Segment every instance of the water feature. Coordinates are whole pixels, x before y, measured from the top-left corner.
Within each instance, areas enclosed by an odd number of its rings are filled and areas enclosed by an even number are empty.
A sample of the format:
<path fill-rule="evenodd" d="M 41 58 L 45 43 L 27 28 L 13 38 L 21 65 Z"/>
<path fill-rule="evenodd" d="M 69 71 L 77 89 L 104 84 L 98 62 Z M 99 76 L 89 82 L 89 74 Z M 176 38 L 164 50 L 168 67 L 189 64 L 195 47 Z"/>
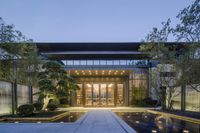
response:
<path fill-rule="evenodd" d="M 121 112 L 117 112 L 116 114 L 124 120 L 127 124 L 133 128 L 139 133 L 200 133 L 200 125 L 194 123 L 176 119 L 174 118 L 169 117 L 160 115 L 156 115 L 151 113 L 145 112 L 125 112 L 127 113 Z"/>

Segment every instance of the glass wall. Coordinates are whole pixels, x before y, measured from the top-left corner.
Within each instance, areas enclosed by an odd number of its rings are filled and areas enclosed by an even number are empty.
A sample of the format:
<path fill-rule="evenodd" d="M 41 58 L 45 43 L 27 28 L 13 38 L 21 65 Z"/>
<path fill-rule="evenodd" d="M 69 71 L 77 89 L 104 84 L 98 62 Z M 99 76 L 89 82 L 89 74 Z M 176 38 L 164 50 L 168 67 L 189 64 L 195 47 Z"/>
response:
<path fill-rule="evenodd" d="M 124 103 L 124 84 L 122 83 L 117 84 L 114 82 L 84 82 L 84 88 L 80 89 L 82 90 L 77 90 L 76 97 L 76 105 L 91 106 L 97 107 L 102 106 L 114 106 L 116 102 L 118 106 L 119 105 L 123 105 Z M 84 101 L 85 101 L 85 104 L 81 102 Z M 79 86 L 82 86 L 82 84 L 79 84 Z M 116 98 L 115 95 L 115 94 L 117 94 Z M 85 97 L 84 95 L 85 93 Z M 117 91 L 119 92 L 116 92 Z"/>
<path fill-rule="evenodd" d="M 33 96 L 33 103 L 38 102 L 39 95 L 35 95 L 35 93 L 39 92 L 39 88 L 33 87 L 32 88 L 33 94 L 32 98 Z"/>
<path fill-rule="evenodd" d="M 3 114 L 8 114 L 12 112 L 12 84 L 8 82 L 0 81 L 0 115 Z"/>
<path fill-rule="evenodd" d="M 124 84 L 117 84 L 117 105 L 124 105 Z"/>
<path fill-rule="evenodd" d="M 99 84 L 93 84 L 93 106 L 98 106 L 99 104 L 99 96 L 100 92 L 99 94 L 100 90 Z"/>
<path fill-rule="evenodd" d="M 83 104 L 83 98 L 82 93 L 83 89 L 82 84 L 78 84 L 78 85 L 80 89 L 76 91 L 76 105 L 80 105 L 79 106 Z"/>
<path fill-rule="evenodd" d="M 29 103 L 29 87 L 24 85 L 17 85 L 17 102 L 19 107 L 20 105 Z"/>
<path fill-rule="evenodd" d="M 92 84 L 91 83 L 87 83 L 86 82 L 85 87 L 86 100 L 85 103 L 86 101 L 85 105 L 88 106 L 92 106 Z"/>
<path fill-rule="evenodd" d="M 172 95 L 172 108 L 176 110 L 180 110 L 181 108 L 181 87 L 177 87 L 173 89 L 172 92 L 171 97 Z M 168 95 L 169 89 L 165 90 L 168 91 L 166 93 L 166 97 L 168 97 Z M 169 104 L 167 102 L 167 98 L 166 100 L 166 104 Z"/>
<path fill-rule="evenodd" d="M 106 105 L 110 106 L 114 106 L 114 96 L 115 84 L 114 83 L 110 83 L 109 85 L 108 83 L 108 104 Z"/>
<path fill-rule="evenodd" d="M 106 106 L 107 102 L 107 93 L 106 88 L 107 88 L 106 84 L 100 84 L 100 89 L 101 87 L 100 92 L 100 105 L 102 106 Z"/>
<path fill-rule="evenodd" d="M 129 81 L 129 103 L 132 105 L 138 105 L 139 102 L 144 99 L 148 97 L 148 81 L 147 83 L 148 79 L 148 69 L 136 69 L 130 74 Z"/>
<path fill-rule="evenodd" d="M 83 65 L 148 65 L 148 61 L 146 60 L 63 60 L 62 62 L 66 65 L 80 65 L 78 66 Z"/>
<path fill-rule="evenodd" d="M 195 111 L 200 112 L 200 93 L 196 91 L 189 86 L 186 86 L 186 101 L 185 106 L 186 104 L 186 110 L 189 111 Z M 198 89 L 200 90 L 200 85 Z"/>

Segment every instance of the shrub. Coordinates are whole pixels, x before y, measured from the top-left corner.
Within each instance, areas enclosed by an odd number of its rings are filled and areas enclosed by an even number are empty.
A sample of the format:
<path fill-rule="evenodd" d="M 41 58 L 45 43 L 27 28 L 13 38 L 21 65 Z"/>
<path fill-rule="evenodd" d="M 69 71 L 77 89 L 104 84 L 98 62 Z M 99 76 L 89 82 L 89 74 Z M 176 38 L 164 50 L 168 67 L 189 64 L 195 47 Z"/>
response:
<path fill-rule="evenodd" d="M 59 104 L 58 107 L 61 108 L 69 108 L 71 106 L 67 104 Z"/>
<path fill-rule="evenodd" d="M 141 100 L 132 100 L 132 104 L 136 106 L 147 107 L 152 107 L 156 106 L 157 102 L 157 100 L 153 100 L 152 98 L 148 97 L 146 98 L 145 98 Z"/>
<path fill-rule="evenodd" d="M 143 102 L 147 105 L 151 106 L 155 106 L 157 102 L 157 101 L 152 99 L 152 98 L 149 97 L 144 99 L 143 98 Z"/>
<path fill-rule="evenodd" d="M 66 98 L 61 98 L 60 100 L 60 104 L 67 104 L 68 103 L 68 99 Z"/>
<path fill-rule="evenodd" d="M 57 105 L 60 104 L 59 100 L 57 99 L 50 99 L 49 102 L 49 104 L 53 104 Z"/>
<path fill-rule="evenodd" d="M 55 104 L 49 103 L 47 106 L 47 108 L 51 111 L 53 111 L 59 107 Z"/>
<path fill-rule="evenodd" d="M 35 103 L 33 103 L 33 105 L 36 111 L 41 111 L 43 106 L 43 104 L 39 102 Z"/>
<path fill-rule="evenodd" d="M 26 104 L 19 106 L 17 110 L 17 114 L 20 116 L 24 117 L 32 115 L 34 110 L 34 106 L 31 104 Z"/>

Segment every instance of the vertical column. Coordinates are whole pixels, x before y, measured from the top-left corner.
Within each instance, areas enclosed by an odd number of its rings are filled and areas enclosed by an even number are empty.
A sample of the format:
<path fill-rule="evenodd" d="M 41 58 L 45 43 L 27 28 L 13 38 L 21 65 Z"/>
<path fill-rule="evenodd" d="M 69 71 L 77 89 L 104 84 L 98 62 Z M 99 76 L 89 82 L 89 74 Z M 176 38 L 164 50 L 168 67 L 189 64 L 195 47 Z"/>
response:
<path fill-rule="evenodd" d="M 13 84 L 12 82 L 12 114 L 15 114 L 17 109 L 17 85 L 15 81 Z"/>
<path fill-rule="evenodd" d="M 99 103 L 98 101 L 100 107 L 101 103 L 101 84 L 99 84 Z"/>
<path fill-rule="evenodd" d="M 32 104 L 33 102 L 33 87 L 32 86 L 28 86 L 29 88 L 29 103 Z"/>
<path fill-rule="evenodd" d="M 130 106 L 132 103 L 131 102 L 133 98 L 133 69 L 129 76 L 128 80 L 128 84 L 129 98 L 129 102 L 128 100 Z M 124 89 L 126 89 L 125 86 Z M 125 101 L 125 100 L 124 99 L 124 101 Z"/>
<path fill-rule="evenodd" d="M 148 70 L 147 75 L 148 73 L 147 78 L 147 97 L 151 97 L 151 63 L 148 59 L 148 68 L 147 72 Z"/>
<path fill-rule="evenodd" d="M 93 93 L 94 83 L 92 81 L 91 93 L 92 91 L 92 99 L 91 97 L 92 103 L 92 107 L 93 105 L 93 100 L 94 94 Z"/>
<path fill-rule="evenodd" d="M 108 84 L 106 84 L 106 104 L 108 107 Z"/>
<path fill-rule="evenodd" d="M 85 82 L 82 82 L 82 99 L 83 103 L 82 103 L 84 107 L 85 105 L 85 98 L 86 100 L 85 92 L 86 94 L 85 90 L 86 92 L 85 87 Z"/>
<path fill-rule="evenodd" d="M 127 82 L 129 82 L 126 78 L 125 85 L 125 105 L 128 106 L 129 106 L 129 83 Z"/>
<path fill-rule="evenodd" d="M 185 103 L 186 101 L 185 97 L 186 93 L 185 95 L 186 91 L 186 89 L 185 91 L 186 87 L 187 86 L 183 85 L 181 87 L 181 111 L 185 111 Z"/>
<path fill-rule="evenodd" d="M 115 81 L 114 96 L 114 106 L 118 105 L 117 104 L 117 82 Z"/>

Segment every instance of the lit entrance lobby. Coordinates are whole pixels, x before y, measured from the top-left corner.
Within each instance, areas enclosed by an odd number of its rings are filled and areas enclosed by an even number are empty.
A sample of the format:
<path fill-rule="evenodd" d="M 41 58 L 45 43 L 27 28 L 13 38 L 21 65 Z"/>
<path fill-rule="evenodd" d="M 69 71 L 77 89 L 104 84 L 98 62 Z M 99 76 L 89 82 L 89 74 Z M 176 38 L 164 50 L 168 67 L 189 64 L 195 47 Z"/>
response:
<path fill-rule="evenodd" d="M 143 53 L 138 51 L 140 43 L 42 43 L 38 43 L 37 45 L 41 54 L 47 57 L 52 60 L 60 60 L 64 65 L 65 69 L 69 75 L 75 78 L 77 82 L 80 89 L 75 92 L 71 92 L 71 106 L 96 107 L 106 107 L 125 106 L 129 106 L 134 101 L 143 99 L 149 96 L 149 78 L 148 74 L 150 66 L 150 62 L 148 60 L 147 55 Z M 139 93 L 134 95 L 132 90 L 135 89 L 134 92 Z"/>
<path fill-rule="evenodd" d="M 128 89 L 125 89 L 129 86 L 127 84 L 128 80 L 128 76 L 130 72 L 131 71 L 125 70 L 71 70 L 70 72 L 73 76 L 77 78 L 79 84 L 80 90 L 77 91 L 74 98 L 74 105 L 79 106 L 99 106 L 103 107 L 108 106 L 121 106 L 125 105 L 128 100 L 127 97 L 128 99 L 127 93 L 128 95 Z"/>

